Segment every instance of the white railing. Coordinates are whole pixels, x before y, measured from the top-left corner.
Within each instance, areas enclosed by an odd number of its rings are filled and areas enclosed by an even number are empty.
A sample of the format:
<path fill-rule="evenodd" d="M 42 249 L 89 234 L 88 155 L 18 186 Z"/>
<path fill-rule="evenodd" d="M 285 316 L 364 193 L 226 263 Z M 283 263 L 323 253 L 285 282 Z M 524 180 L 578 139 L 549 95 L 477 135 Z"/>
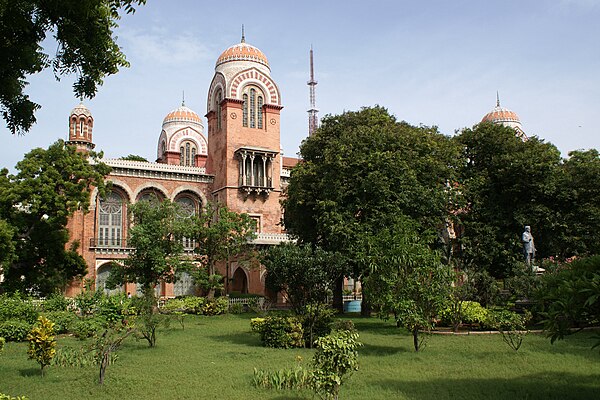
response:
<path fill-rule="evenodd" d="M 283 233 L 258 233 L 255 239 L 250 242 L 253 244 L 259 244 L 276 245 L 283 242 L 289 242 L 293 241 L 290 235 Z"/>

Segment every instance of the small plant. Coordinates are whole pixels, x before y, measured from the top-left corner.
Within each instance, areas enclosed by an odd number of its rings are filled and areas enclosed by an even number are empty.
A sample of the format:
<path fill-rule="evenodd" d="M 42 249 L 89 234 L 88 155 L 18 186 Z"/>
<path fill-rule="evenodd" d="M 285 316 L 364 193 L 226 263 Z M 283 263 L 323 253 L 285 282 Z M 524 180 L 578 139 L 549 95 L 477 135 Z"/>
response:
<path fill-rule="evenodd" d="M 1 355 L 4 349 L 5 343 L 6 341 L 4 337 L 0 337 L 0 355 Z"/>
<path fill-rule="evenodd" d="M 99 384 L 102 385 L 105 379 L 106 368 L 110 363 L 113 353 L 119 349 L 123 341 L 131 334 L 135 331 L 134 327 L 123 323 L 123 324 L 112 326 L 106 329 L 103 334 L 96 337 L 92 346 L 96 363 L 99 365 Z"/>
<path fill-rule="evenodd" d="M 19 396 L 15 397 L 1 393 L 0 394 L 0 400 L 28 400 L 28 398 L 24 396 Z"/>
<path fill-rule="evenodd" d="M 180 311 L 174 311 L 172 314 L 174 318 L 175 318 L 182 328 L 184 331 L 185 327 L 185 319 L 186 315 L 184 312 Z"/>
<path fill-rule="evenodd" d="M 266 371 L 254 369 L 254 373 L 252 381 L 254 387 L 279 390 L 297 390 L 311 387 L 312 373 L 300 365 L 298 365 L 293 368 L 274 371 Z"/>
<path fill-rule="evenodd" d="M 358 340 L 358 332 L 344 331 L 336 331 L 327 336 L 321 337 L 316 340 L 317 349 L 312 361 L 313 369 L 313 388 L 318 395 L 323 399 L 330 400 L 330 399 L 337 400 L 339 395 L 340 387 L 352 372 L 358 370 L 358 353 L 357 348 L 363 345 Z"/>
<path fill-rule="evenodd" d="M 67 367 L 86 367 L 99 365 L 92 351 L 83 348 L 75 349 L 68 347 L 64 348 L 58 348 L 54 357 L 51 363 L 52 366 Z M 118 358 L 117 354 L 112 353 L 109 361 L 109 365 L 114 364 Z"/>
<path fill-rule="evenodd" d="M 504 342 L 515 351 L 518 351 L 522 344 L 524 338 L 529 332 L 526 327 L 527 323 L 531 318 L 531 314 L 527 310 L 524 316 L 508 310 L 501 310 L 497 311 L 491 311 L 487 324 L 498 330 L 501 334 Z"/>
<path fill-rule="evenodd" d="M 53 329 L 54 323 L 43 316 L 38 317 L 38 322 L 32 329 L 27 338 L 29 342 L 28 356 L 39 363 L 41 367 L 41 373 L 44 377 L 44 368 L 49 365 L 56 352 L 56 342 Z"/>
<path fill-rule="evenodd" d="M 241 314 L 244 312 L 244 308 L 243 304 L 239 303 L 234 303 L 229 306 L 229 312 L 232 314 Z"/>

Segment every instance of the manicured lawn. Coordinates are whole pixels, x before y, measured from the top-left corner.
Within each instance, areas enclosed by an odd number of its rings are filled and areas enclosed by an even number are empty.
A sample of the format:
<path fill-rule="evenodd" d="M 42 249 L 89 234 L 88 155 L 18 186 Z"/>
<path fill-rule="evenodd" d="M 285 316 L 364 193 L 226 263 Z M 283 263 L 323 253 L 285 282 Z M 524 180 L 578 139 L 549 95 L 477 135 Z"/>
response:
<path fill-rule="evenodd" d="M 590 333 L 579 334 L 551 345 L 547 338 L 529 334 L 519 352 L 512 351 L 497 335 L 459 336 L 432 336 L 423 352 L 417 354 L 412 351 L 411 337 L 387 323 L 374 319 L 356 319 L 355 323 L 364 343 L 359 356 L 361 367 L 342 388 L 341 399 L 600 399 L 600 353 L 590 348 L 593 343 Z M 217 317 L 189 316 L 183 331 L 177 323 L 159 333 L 156 349 L 148 348 L 145 341 L 129 340 L 119 353 L 119 361 L 108 368 L 106 385 L 97 386 L 97 370 L 93 368 L 72 368 L 50 367 L 45 378 L 40 377 L 37 363 L 27 360 L 25 343 L 7 343 L 4 354 L 0 356 L 0 392 L 15 395 L 27 395 L 31 400 L 110 399 L 311 399 L 311 393 L 279 392 L 253 388 L 250 383 L 254 368 L 274 370 L 293 366 L 297 355 L 303 356 L 303 365 L 309 364 L 313 351 L 301 349 L 278 350 L 261 347 L 258 337 L 249 330 L 249 315 L 229 315 Z M 82 342 L 68 337 L 59 339 L 59 346 L 81 346 Z"/>

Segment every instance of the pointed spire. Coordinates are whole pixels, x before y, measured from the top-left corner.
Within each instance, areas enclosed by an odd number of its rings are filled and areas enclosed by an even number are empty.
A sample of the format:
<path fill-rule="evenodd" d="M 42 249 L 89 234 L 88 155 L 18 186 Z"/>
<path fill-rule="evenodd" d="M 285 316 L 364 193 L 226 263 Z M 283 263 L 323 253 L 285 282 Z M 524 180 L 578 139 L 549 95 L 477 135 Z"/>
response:
<path fill-rule="evenodd" d="M 182 94 L 182 106 L 185 106 L 185 92 L 183 89 Z"/>
<path fill-rule="evenodd" d="M 245 39 L 244 24 L 242 24 L 242 30 L 241 43 L 245 43 Z"/>
<path fill-rule="evenodd" d="M 497 105 L 495 106 L 500 107 L 499 93 L 497 90 Z"/>

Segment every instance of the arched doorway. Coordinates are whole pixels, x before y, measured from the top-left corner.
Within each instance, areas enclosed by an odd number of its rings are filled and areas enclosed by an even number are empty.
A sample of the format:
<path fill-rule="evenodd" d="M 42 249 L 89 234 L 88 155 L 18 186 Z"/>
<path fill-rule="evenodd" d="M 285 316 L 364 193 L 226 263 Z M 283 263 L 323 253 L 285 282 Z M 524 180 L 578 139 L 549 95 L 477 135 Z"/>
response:
<path fill-rule="evenodd" d="M 102 292 L 107 295 L 115 295 L 120 293 L 123 291 L 123 287 L 118 287 L 114 289 L 110 289 L 106 288 L 106 282 L 108 278 L 113 267 L 113 262 L 107 262 L 99 267 L 96 272 L 96 290 Z"/>
<path fill-rule="evenodd" d="M 233 275 L 231 285 L 231 291 L 241 293 L 248 293 L 248 281 L 247 276 L 242 267 L 238 267 Z"/>

